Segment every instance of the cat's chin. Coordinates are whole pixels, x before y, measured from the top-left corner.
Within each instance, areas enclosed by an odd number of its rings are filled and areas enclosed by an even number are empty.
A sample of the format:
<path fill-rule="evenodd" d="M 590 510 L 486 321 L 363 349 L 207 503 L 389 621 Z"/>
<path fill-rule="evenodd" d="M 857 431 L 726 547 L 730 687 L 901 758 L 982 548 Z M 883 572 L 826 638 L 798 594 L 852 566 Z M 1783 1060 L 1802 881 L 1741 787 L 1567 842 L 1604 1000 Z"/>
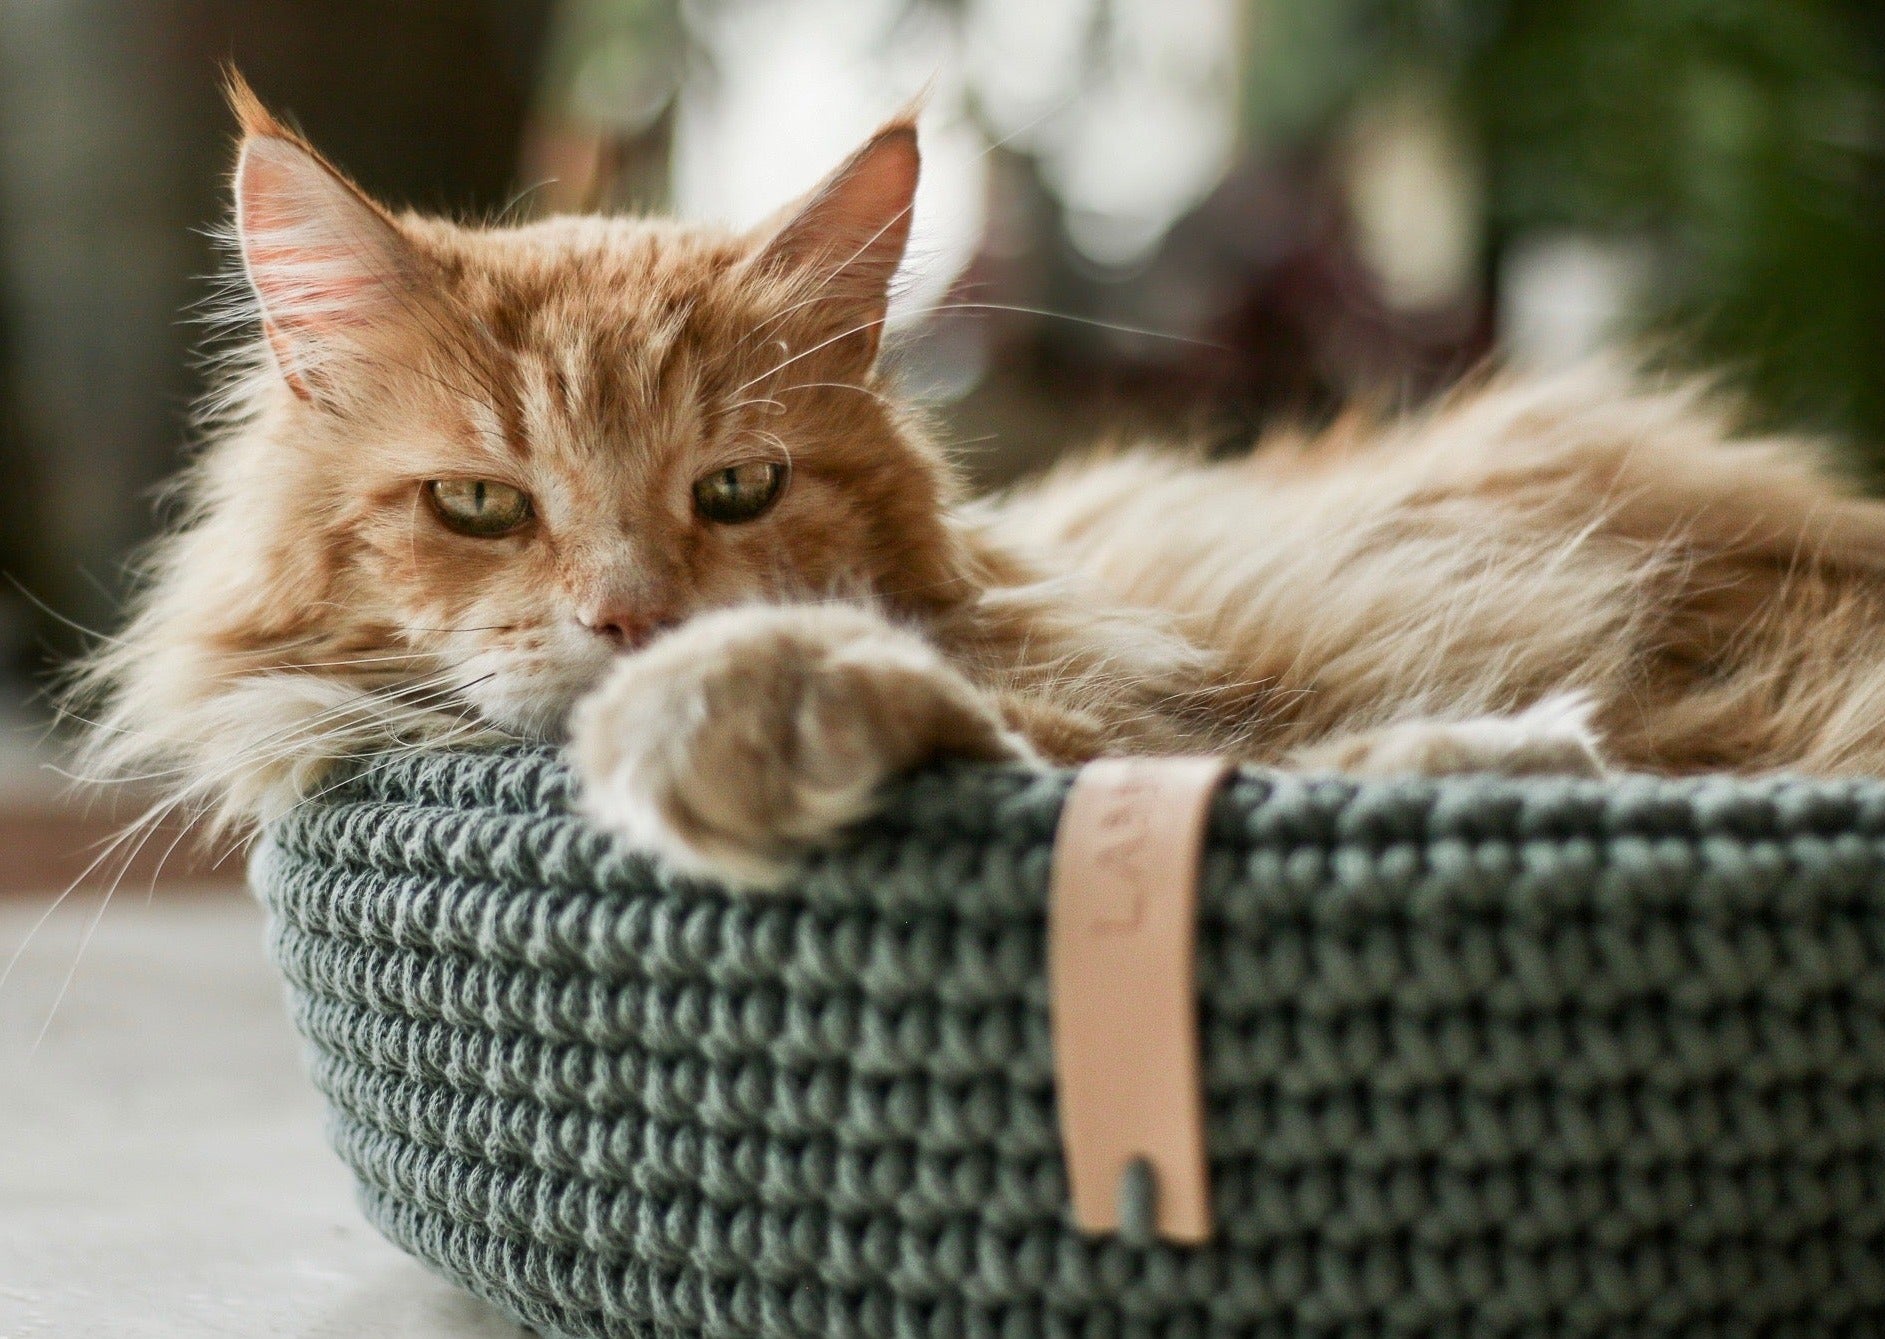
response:
<path fill-rule="evenodd" d="M 567 739 L 574 705 L 594 686 L 594 681 L 551 685 L 527 681 L 506 684 L 494 679 L 464 695 L 480 720 L 494 730 L 520 741 L 532 743 L 561 743 Z"/>

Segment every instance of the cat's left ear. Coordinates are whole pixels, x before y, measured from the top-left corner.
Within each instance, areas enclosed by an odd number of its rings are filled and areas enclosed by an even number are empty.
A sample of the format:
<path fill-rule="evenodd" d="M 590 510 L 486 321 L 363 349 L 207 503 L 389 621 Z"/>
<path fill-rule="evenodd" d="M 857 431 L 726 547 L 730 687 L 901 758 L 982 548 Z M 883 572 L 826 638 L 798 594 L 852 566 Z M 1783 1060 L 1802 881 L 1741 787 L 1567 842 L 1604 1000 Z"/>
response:
<path fill-rule="evenodd" d="M 300 136 L 272 116 L 233 70 L 228 75 L 227 95 L 242 127 L 242 138 L 233 179 L 236 233 L 244 271 L 256 297 L 267 342 L 288 385 L 301 399 L 322 404 L 338 394 L 359 370 L 370 365 L 373 339 L 408 318 L 423 300 L 420 263 L 394 218 L 360 191 Z"/>
<path fill-rule="evenodd" d="M 913 111 L 888 122 L 802 201 L 759 231 L 761 240 L 744 266 L 750 271 L 794 278 L 804 283 L 807 311 L 834 352 L 853 355 L 868 366 L 879 349 L 892 281 L 904 257 L 921 166 Z"/>

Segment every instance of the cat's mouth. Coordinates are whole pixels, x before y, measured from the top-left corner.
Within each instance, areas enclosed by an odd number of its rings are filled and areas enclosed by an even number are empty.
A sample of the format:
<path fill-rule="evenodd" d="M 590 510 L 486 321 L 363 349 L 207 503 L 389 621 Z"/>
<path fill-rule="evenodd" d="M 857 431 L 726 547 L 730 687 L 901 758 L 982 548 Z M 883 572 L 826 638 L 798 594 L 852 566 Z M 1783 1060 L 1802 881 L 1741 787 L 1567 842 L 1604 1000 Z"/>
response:
<path fill-rule="evenodd" d="M 460 702 L 484 724 L 519 739 L 535 742 L 559 742 L 567 736 L 569 718 L 577 702 L 602 681 L 612 666 L 623 657 L 638 654 L 684 624 L 688 617 L 676 615 L 648 621 L 620 637 L 598 636 L 585 628 L 581 640 L 519 654 L 491 651 L 475 655 L 461 666 Z"/>
<path fill-rule="evenodd" d="M 599 682 L 614 659 L 614 653 L 598 645 L 595 652 L 575 660 L 535 659 L 526 662 L 497 665 L 477 663 L 468 666 L 456 696 L 460 710 L 485 725 L 516 739 L 534 742 L 554 742 L 566 736 L 569 717 L 577 701 Z M 475 661 L 486 662 L 497 657 L 480 657 Z"/>

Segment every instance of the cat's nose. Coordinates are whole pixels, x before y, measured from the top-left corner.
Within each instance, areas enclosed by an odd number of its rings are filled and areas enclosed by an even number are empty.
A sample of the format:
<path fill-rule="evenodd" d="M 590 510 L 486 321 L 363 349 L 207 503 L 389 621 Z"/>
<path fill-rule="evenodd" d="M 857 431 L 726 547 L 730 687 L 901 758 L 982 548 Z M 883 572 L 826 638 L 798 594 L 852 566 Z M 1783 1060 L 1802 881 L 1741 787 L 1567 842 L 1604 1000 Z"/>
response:
<path fill-rule="evenodd" d="M 677 620 L 669 616 L 640 609 L 604 608 L 584 616 L 582 620 L 585 626 L 624 652 L 638 649 Z"/>

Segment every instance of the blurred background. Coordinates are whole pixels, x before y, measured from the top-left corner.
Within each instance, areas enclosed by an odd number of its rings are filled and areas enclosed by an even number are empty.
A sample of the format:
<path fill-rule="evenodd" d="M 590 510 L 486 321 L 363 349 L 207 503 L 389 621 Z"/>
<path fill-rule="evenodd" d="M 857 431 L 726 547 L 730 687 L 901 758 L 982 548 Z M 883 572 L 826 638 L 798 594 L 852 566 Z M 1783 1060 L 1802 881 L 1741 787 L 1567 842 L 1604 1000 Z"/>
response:
<path fill-rule="evenodd" d="M 159 516 L 153 490 L 184 459 L 201 372 L 191 311 L 205 296 L 232 135 L 216 86 L 228 59 L 368 189 L 393 203 L 484 219 L 588 208 L 659 210 L 748 224 L 809 185 L 889 112 L 924 93 L 927 173 L 894 326 L 896 375 L 935 408 L 949 443 L 978 483 L 995 486 L 1094 436 L 1157 431 L 1236 451 L 1266 422 L 1316 420 L 1347 399 L 1413 403 L 1488 356 L 1549 367 L 1617 338 L 1649 338 L 1665 358 L 1724 369 L 1768 420 L 1836 435 L 1867 482 L 1885 484 L 1885 6 L 1870 0 L 606 0 L 0 0 L 0 622 L 0 885 L 42 886 L 65 873 L 94 820 L 50 797 L 41 687 L 48 669 L 115 616 L 131 553 Z"/>

